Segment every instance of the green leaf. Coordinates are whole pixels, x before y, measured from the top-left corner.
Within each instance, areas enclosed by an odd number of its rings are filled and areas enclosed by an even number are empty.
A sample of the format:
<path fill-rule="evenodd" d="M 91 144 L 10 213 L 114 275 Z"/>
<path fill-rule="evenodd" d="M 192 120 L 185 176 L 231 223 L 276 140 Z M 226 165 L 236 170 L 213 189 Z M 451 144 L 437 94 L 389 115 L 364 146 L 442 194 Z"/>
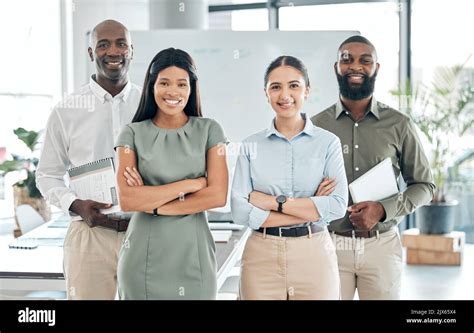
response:
<path fill-rule="evenodd" d="M 28 131 L 21 127 L 14 130 L 14 134 L 17 135 L 18 138 L 25 143 L 28 148 L 33 152 L 38 142 L 39 136 L 39 132 L 32 131 Z"/>
<path fill-rule="evenodd" d="M 437 188 L 434 201 L 443 199 L 447 176 L 448 157 L 451 149 L 456 147 L 446 147 L 446 137 L 452 135 L 460 137 L 474 127 L 474 114 L 472 106 L 474 102 L 474 73 L 465 69 L 465 64 L 448 67 L 440 67 L 435 70 L 432 81 L 429 85 L 420 82 L 411 89 L 412 85 L 408 81 L 405 88 L 390 91 L 394 97 L 411 99 L 411 103 L 407 107 L 406 113 L 425 135 L 434 149 L 430 163 Z M 472 77 L 464 77 L 468 74 Z"/>
<path fill-rule="evenodd" d="M 5 174 L 14 171 L 16 171 L 22 168 L 23 164 L 21 161 L 15 160 L 7 160 L 0 164 L 0 172 L 5 173 Z"/>

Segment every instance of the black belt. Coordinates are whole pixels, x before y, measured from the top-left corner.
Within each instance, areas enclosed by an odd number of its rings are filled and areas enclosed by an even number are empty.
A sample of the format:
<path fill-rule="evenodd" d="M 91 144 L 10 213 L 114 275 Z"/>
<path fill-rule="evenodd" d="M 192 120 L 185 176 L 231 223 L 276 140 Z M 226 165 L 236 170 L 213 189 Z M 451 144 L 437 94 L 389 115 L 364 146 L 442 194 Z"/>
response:
<path fill-rule="evenodd" d="M 311 234 L 313 234 L 321 231 L 321 227 L 316 225 L 311 225 L 308 227 L 304 227 L 284 228 L 276 227 L 264 228 L 260 228 L 256 231 L 266 234 L 275 236 L 284 237 L 298 237 L 305 236 L 309 234 L 309 230 L 311 230 Z"/>
<path fill-rule="evenodd" d="M 129 220 L 125 219 L 115 220 L 109 218 L 107 221 L 103 222 L 101 222 L 98 226 L 110 229 L 112 229 L 118 232 L 123 232 L 127 230 L 129 224 Z"/>
<path fill-rule="evenodd" d="M 328 231 L 334 233 L 337 235 L 347 237 L 366 238 L 371 238 L 376 236 L 380 233 L 384 233 L 377 230 L 354 230 L 339 232 L 341 231 L 334 231 L 330 230 Z"/>

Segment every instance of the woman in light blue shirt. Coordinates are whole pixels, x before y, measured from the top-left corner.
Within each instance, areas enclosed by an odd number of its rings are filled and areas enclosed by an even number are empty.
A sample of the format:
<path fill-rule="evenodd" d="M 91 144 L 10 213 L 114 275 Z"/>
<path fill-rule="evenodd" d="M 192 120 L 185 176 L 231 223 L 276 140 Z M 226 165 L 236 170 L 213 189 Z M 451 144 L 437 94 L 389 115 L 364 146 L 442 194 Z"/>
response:
<path fill-rule="evenodd" d="M 310 92 L 310 85 L 307 71 L 303 63 L 295 57 L 281 56 L 271 63 L 265 72 L 265 93 L 275 115 L 270 127 L 246 138 L 243 142 L 235 170 L 231 197 L 232 213 L 234 222 L 248 226 L 254 230 L 247 243 L 243 252 L 240 291 L 242 299 L 339 299 L 339 274 L 334 245 L 326 227 L 329 222 L 345 215 L 348 196 L 347 184 L 340 140 L 333 134 L 314 125 L 301 110 Z"/>

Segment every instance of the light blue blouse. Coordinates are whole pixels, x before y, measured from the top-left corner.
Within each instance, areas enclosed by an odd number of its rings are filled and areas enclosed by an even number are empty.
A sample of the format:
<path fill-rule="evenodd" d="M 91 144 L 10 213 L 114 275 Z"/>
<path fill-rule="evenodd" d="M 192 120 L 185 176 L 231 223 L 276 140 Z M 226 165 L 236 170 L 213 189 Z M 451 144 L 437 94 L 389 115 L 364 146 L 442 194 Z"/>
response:
<path fill-rule="evenodd" d="M 247 199 L 250 192 L 257 191 L 275 196 L 282 195 L 297 198 L 311 198 L 321 217 L 319 221 L 309 221 L 301 226 L 316 222 L 325 226 L 330 221 L 344 217 L 347 208 L 348 198 L 348 188 L 340 140 L 337 136 L 325 130 L 315 126 L 302 114 L 305 124 L 304 130 L 289 140 L 276 130 L 273 120 L 269 128 L 252 135 L 242 142 L 234 174 L 231 197 L 231 206 L 234 223 L 245 225 L 256 230 L 264 223 L 270 213 L 250 204 Z M 324 177 L 336 177 L 336 189 L 328 196 L 315 196 L 315 192 Z"/>

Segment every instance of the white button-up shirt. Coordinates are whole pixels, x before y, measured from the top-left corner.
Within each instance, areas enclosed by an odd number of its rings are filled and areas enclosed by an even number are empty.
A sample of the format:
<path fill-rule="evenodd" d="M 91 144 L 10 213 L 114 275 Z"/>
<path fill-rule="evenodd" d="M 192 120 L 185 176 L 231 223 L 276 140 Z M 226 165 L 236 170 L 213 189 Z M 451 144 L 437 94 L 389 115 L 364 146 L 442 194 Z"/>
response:
<path fill-rule="evenodd" d="M 60 208 L 67 213 L 73 201 L 77 199 L 76 195 L 67 185 L 64 178 L 68 169 L 101 159 L 114 156 L 114 143 L 123 126 L 130 123 L 137 109 L 141 95 L 141 88 L 129 82 L 118 95 L 113 97 L 95 81 L 92 77 L 88 84 L 83 86 L 79 91 L 70 95 L 54 107 L 48 121 L 42 150 L 36 176 L 37 185 L 43 196 L 52 204 Z"/>

